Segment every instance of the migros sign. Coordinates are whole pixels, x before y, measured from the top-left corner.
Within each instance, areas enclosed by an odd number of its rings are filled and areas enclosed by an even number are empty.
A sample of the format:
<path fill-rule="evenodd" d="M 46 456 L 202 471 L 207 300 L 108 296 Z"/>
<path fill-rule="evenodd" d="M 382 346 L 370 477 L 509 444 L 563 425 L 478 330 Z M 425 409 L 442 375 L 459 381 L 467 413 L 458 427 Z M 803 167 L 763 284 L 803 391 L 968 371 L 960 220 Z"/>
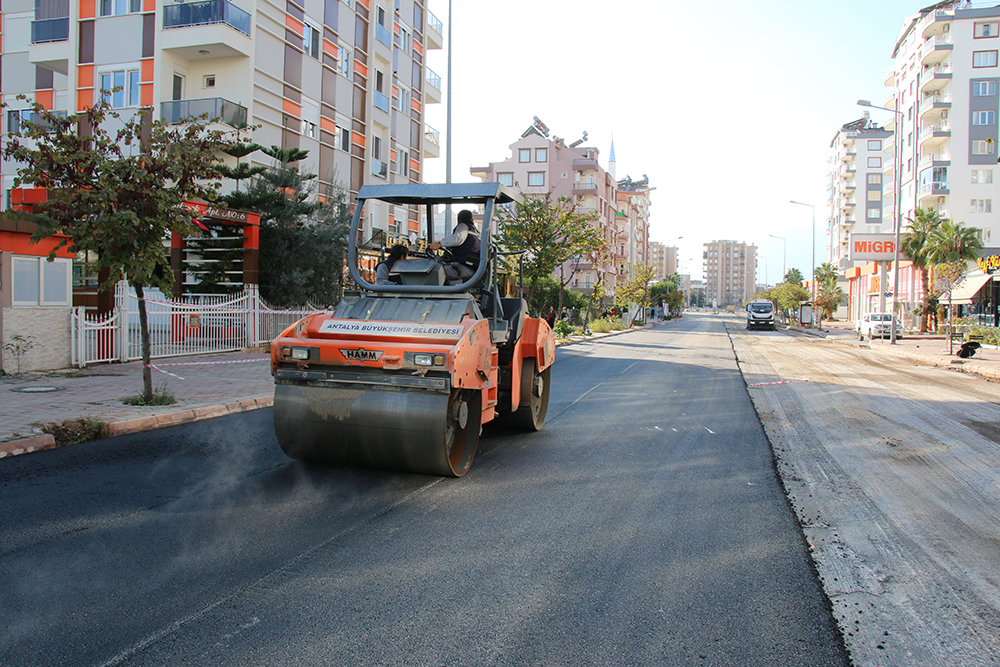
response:
<path fill-rule="evenodd" d="M 850 260 L 887 261 L 893 261 L 896 250 L 895 238 L 893 234 L 852 234 L 849 241 Z"/>

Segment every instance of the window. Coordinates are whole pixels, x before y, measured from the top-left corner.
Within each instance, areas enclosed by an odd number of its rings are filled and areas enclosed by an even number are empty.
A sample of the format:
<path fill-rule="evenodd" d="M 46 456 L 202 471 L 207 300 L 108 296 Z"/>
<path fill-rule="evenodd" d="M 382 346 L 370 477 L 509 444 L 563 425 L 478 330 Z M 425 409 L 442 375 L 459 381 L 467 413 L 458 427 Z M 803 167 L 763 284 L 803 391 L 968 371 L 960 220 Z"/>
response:
<path fill-rule="evenodd" d="M 306 120 L 302 120 L 301 123 L 302 127 L 302 131 L 301 133 L 305 136 L 312 138 L 316 138 L 316 124 Z"/>
<path fill-rule="evenodd" d="M 97 253 L 92 251 L 83 251 L 77 253 L 72 268 L 72 283 L 74 287 L 96 287 L 99 283 L 99 274 L 95 264 L 98 258 Z"/>
<path fill-rule="evenodd" d="M 303 37 L 303 51 L 315 59 L 319 59 L 320 55 L 320 33 L 318 29 L 305 23 Z"/>
<path fill-rule="evenodd" d="M 882 164 L 882 157 L 867 157 L 867 166 L 870 168 L 881 168 Z"/>
<path fill-rule="evenodd" d="M 28 109 L 26 110 L 11 110 L 7 112 L 7 132 L 16 132 L 20 131 L 24 122 L 31 120 L 32 110 Z"/>
<path fill-rule="evenodd" d="M 519 163 L 526 163 L 531 161 L 531 149 L 519 149 Z"/>
<path fill-rule="evenodd" d="M 882 174 L 876 173 L 872 173 L 867 175 L 867 182 L 870 184 L 882 184 Z"/>
<path fill-rule="evenodd" d="M 972 117 L 973 125 L 995 125 L 995 111 L 990 110 L 988 111 L 977 111 L 973 112 Z"/>
<path fill-rule="evenodd" d="M 972 143 L 972 155 L 992 155 L 994 152 L 994 147 L 993 143 L 985 140 L 974 140 Z"/>
<path fill-rule="evenodd" d="M 132 70 L 119 70 L 100 73 L 100 87 L 105 101 L 109 102 L 113 108 L 139 107 L 140 96 L 139 91 L 139 69 Z M 120 89 L 112 92 L 116 88 Z"/>
<path fill-rule="evenodd" d="M 545 172 L 529 172 L 528 177 L 528 187 L 540 187 L 545 185 Z"/>
<path fill-rule="evenodd" d="M 997 50 L 991 51 L 978 51 L 973 53 L 973 67 L 977 68 L 988 67 L 993 67 L 997 66 Z"/>
<path fill-rule="evenodd" d="M 372 150 L 372 154 L 373 158 L 377 160 L 381 160 L 381 147 L 382 141 L 381 137 L 377 136 L 373 136 Z"/>
<path fill-rule="evenodd" d="M 882 194 L 880 190 L 868 190 L 867 195 L 867 201 L 881 201 L 882 197 Z"/>
<path fill-rule="evenodd" d="M 343 76 L 350 78 L 352 71 L 352 60 L 350 51 L 342 47 L 341 46 L 340 51 L 341 60 L 340 63 L 340 71 Z"/>
<path fill-rule="evenodd" d="M 986 22 L 982 23 L 974 23 L 974 38 L 990 38 L 997 37 L 1000 32 L 998 29 L 1000 23 L 994 22 Z"/>
<path fill-rule="evenodd" d="M 406 114 L 410 114 L 411 104 L 411 92 L 409 88 L 401 87 L 400 90 L 400 110 Z"/>
<path fill-rule="evenodd" d="M 535 150 L 535 162 L 547 162 L 547 149 L 543 148 L 539 148 Z"/>
<path fill-rule="evenodd" d="M 993 169 L 985 169 L 981 170 L 975 169 L 971 171 L 971 181 L 973 184 L 982 183 L 982 184 L 993 183 Z"/>
<path fill-rule="evenodd" d="M 877 151 L 882 149 L 882 140 L 868 140 L 867 144 L 868 146 L 868 150 L 873 150 Z"/>
<path fill-rule="evenodd" d="M 216 82 L 216 77 L 213 73 L 209 75 L 205 75 L 203 81 L 203 87 L 207 89 L 211 89 L 215 88 Z"/>
<path fill-rule="evenodd" d="M 338 140 L 338 144 L 341 149 L 345 151 L 351 151 L 351 139 L 350 132 L 346 127 L 338 126 L 337 128 Z"/>
<path fill-rule="evenodd" d="M 398 156 L 397 161 L 397 173 L 404 176 L 408 176 L 409 166 L 409 152 L 405 150 L 398 150 L 397 153 Z"/>
<path fill-rule="evenodd" d="M 412 42 L 411 38 L 407 29 L 401 25 L 397 24 L 399 28 L 395 33 L 393 39 L 394 44 L 402 51 L 409 55 Z"/>
<path fill-rule="evenodd" d="M 500 184 L 510 187 L 513 187 L 513 173 L 498 173 L 498 180 Z"/>
<path fill-rule="evenodd" d="M 983 81 L 972 81 L 973 96 L 991 96 L 996 94 L 996 80 L 985 80 Z"/>
<path fill-rule="evenodd" d="M 49 263 L 45 257 L 32 257 L 14 256 L 12 264 L 13 306 L 71 306 L 71 287 L 72 259 L 58 258 Z"/>
<path fill-rule="evenodd" d="M 867 208 L 867 219 L 881 219 L 881 208 Z"/>
<path fill-rule="evenodd" d="M 109 16 L 122 15 L 141 12 L 141 0 L 100 0 L 100 16 Z"/>
<path fill-rule="evenodd" d="M 976 213 L 991 213 L 991 199 L 971 199 L 971 212 Z"/>

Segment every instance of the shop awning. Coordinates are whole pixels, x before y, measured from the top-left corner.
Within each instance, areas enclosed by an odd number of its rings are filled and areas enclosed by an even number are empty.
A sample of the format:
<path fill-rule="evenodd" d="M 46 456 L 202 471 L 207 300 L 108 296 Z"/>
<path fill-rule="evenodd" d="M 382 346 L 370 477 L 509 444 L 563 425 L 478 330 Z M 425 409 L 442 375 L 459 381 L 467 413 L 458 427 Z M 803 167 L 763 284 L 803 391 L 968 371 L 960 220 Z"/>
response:
<path fill-rule="evenodd" d="M 973 298 L 991 279 L 992 275 L 977 275 L 975 276 L 969 276 L 952 291 L 951 300 L 951 304 L 971 304 Z M 940 298 L 940 304 L 948 304 L 948 299 L 947 294 L 943 294 Z"/>

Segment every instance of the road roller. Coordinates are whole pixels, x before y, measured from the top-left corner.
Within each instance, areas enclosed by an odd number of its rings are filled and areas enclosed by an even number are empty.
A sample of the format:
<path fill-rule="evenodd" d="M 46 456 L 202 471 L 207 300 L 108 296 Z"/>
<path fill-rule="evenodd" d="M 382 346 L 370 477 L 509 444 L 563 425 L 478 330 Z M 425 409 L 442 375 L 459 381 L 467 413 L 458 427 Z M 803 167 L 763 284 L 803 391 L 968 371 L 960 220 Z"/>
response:
<path fill-rule="evenodd" d="M 556 340 L 545 319 L 529 317 L 521 291 L 510 297 L 501 290 L 500 252 L 491 241 L 491 221 L 497 206 L 521 200 L 519 194 L 498 183 L 363 186 L 358 194 L 348 239 L 348 269 L 355 285 L 332 311 L 310 315 L 293 324 L 272 342 L 270 352 L 275 388 L 273 414 L 276 437 L 283 451 L 292 459 L 355 467 L 366 467 L 459 478 L 468 471 L 476 453 L 483 425 L 495 419 L 524 432 L 540 431 L 546 418 Z M 477 263 L 469 260 L 470 277 L 448 278 L 446 252 L 413 252 L 391 265 L 391 284 L 374 284 L 361 274 L 357 234 L 366 210 L 374 201 L 423 211 L 424 247 L 434 242 L 434 207 L 442 205 L 482 210 Z"/>

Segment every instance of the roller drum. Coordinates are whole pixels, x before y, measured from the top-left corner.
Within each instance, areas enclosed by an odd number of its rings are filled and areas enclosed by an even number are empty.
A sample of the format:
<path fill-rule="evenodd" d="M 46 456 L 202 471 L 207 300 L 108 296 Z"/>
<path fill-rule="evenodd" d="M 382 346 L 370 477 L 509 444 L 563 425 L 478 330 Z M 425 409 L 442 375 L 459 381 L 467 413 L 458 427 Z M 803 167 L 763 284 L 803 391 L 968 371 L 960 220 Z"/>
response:
<path fill-rule="evenodd" d="M 274 426 L 279 445 L 288 456 L 299 460 L 349 466 L 358 466 L 455 477 L 465 473 L 472 461 L 478 443 L 482 406 L 475 407 L 480 393 L 454 390 L 449 393 L 418 389 L 384 388 L 358 384 L 318 386 L 279 384 L 275 386 L 274 409 Z"/>

